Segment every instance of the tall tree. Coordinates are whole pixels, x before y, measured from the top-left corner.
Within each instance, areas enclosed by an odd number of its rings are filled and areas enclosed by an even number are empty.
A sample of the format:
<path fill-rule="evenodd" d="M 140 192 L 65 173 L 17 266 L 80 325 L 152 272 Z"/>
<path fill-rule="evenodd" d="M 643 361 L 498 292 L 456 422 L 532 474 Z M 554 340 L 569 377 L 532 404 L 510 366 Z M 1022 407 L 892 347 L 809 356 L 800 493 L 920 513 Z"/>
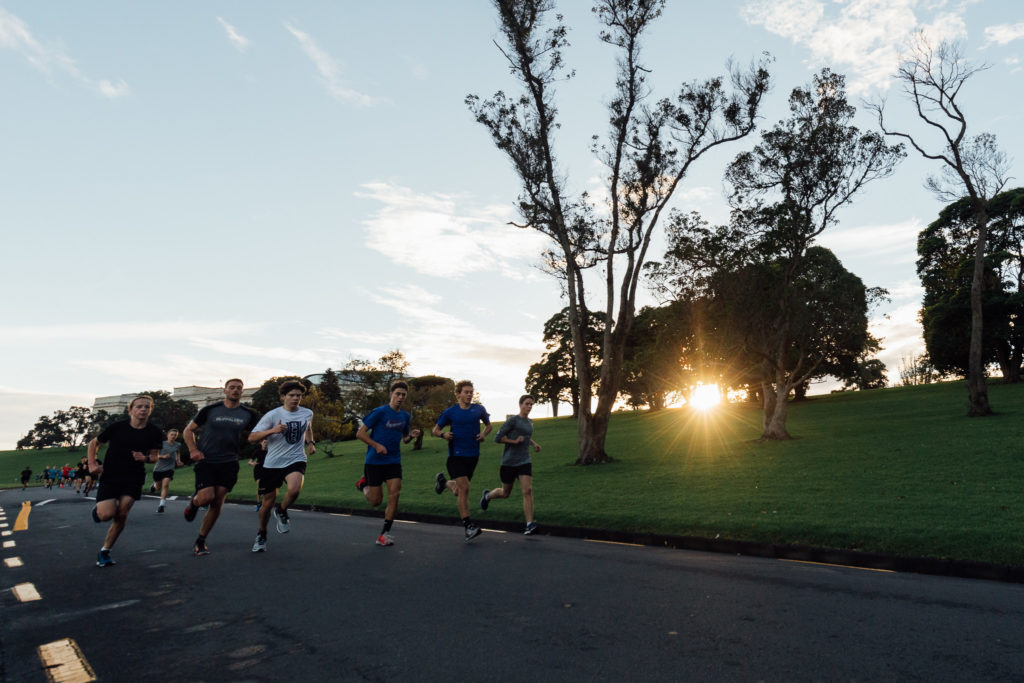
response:
<path fill-rule="evenodd" d="M 326 400 L 333 402 L 338 402 L 342 401 L 342 391 L 338 374 L 328 367 L 322 375 L 318 388 L 320 392 Z"/>
<path fill-rule="evenodd" d="M 976 240 L 972 201 L 967 197 L 946 206 L 936 219 L 919 234 L 917 271 L 925 291 L 921 317 L 928 357 L 939 371 L 964 375 L 968 375 L 971 322 L 970 297 Z M 1019 382 L 1024 361 L 1024 327 L 1018 322 L 1024 319 L 1024 188 L 1017 188 L 997 194 L 988 202 L 989 225 L 983 282 L 982 308 L 983 312 L 982 359 L 984 363 L 998 362 L 1004 381 Z"/>
<path fill-rule="evenodd" d="M 395 349 L 385 353 L 376 361 L 353 359 L 345 367 L 343 371 L 346 377 L 351 378 L 352 383 L 347 392 L 347 405 L 354 416 L 361 418 L 375 408 L 388 402 L 389 398 L 389 389 L 392 382 L 406 377 L 409 364 L 401 350 Z"/>
<path fill-rule="evenodd" d="M 576 369 L 574 339 L 568 308 L 564 308 L 545 322 L 543 339 L 546 350 L 540 362 L 530 366 L 525 382 L 527 392 L 533 395 L 539 403 L 551 403 L 556 417 L 558 401 L 571 403 L 573 417 L 578 417 L 580 402 L 579 384 Z M 584 335 L 586 356 L 591 369 L 598 368 L 601 362 L 601 342 L 605 316 L 603 312 L 587 312 Z"/>
<path fill-rule="evenodd" d="M 762 134 L 762 140 L 752 151 L 739 154 L 727 170 L 734 224 L 746 235 L 748 249 L 768 296 L 764 310 L 771 324 L 759 328 L 765 332 L 755 348 L 762 360 L 765 418 L 762 439 L 785 439 L 788 392 L 811 376 L 828 356 L 827 352 L 808 355 L 802 347 L 795 362 L 791 360 L 796 330 L 803 324 L 799 317 L 814 311 L 794 308 L 795 302 L 842 294 L 839 290 L 828 292 L 811 281 L 800 277 L 807 272 L 805 261 L 815 239 L 838 222 L 837 215 L 868 182 L 889 176 L 904 155 L 902 145 L 888 146 L 880 134 L 861 131 L 851 123 L 856 109 L 847 100 L 844 77 L 824 68 L 808 86 L 794 88 L 789 97 L 790 116 Z M 842 266 L 830 266 L 822 254 L 815 265 L 838 275 Z M 843 302 L 823 301 L 827 305 L 838 305 Z M 834 287 L 847 286 L 836 279 Z"/>
<path fill-rule="evenodd" d="M 965 59 L 960 45 L 943 41 L 935 50 L 922 32 L 917 34 L 895 74 L 917 115 L 925 125 L 922 133 L 913 134 L 888 128 L 885 122 L 885 101 L 877 101 L 872 105 L 884 134 L 908 141 L 922 157 L 941 163 L 939 174 L 926 178 L 926 187 L 942 201 L 950 202 L 963 197 L 969 198 L 974 222 L 975 236 L 970 295 L 971 326 L 968 365 L 969 416 L 983 416 L 991 414 L 984 371 L 984 346 L 983 299 L 986 245 L 989 220 L 989 201 L 1006 185 L 1009 164 L 1007 156 L 999 150 L 994 134 L 982 133 L 969 137 L 966 116 L 958 99 L 966 82 L 985 67 L 973 65 Z M 927 142 L 930 135 L 938 142 Z"/>
<path fill-rule="evenodd" d="M 567 76 L 562 51 L 568 45 L 567 30 L 558 14 L 550 23 L 554 0 L 492 0 L 500 18 L 504 54 L 522 90 L 518 97 L 500 91 L 485 101 L 472 94 L 466 102 L 478 121 L 487 128 L 497 148 L 508 156 L 522 184 L 518 205 L 523 227 L 537 230 L 553 240 L 545 262 L 560 281 L 566 296 L 573 339 L 579 399 L 577 464 L 607 462 L 605 446 L 609 417 L 620 390 L 624 349 L 633 323 L 638 282 L 659 218 L 695 162 L 711 149 L 746 136 L 754 129 L 760 102 L 770 83 L 764 60 L 745 72 L 733 69 L 731 94 L 720 77 L 681 86 L 674 96 L 652 103 L 648 76 L 652 71 L 641 59 L 642 36 L 662 12 L 664 0 L 599 0 L 592 9 L 603 26 L 599 39 L 619 51 L 615 91 L 608 105 L 609 129 L 606 144 L 594 144 L 594 151 L 606 167 L 606 211 L 599 215 L 587 193 L 572 195 L 558 160 L 554 138 L 558 123 L 553 85 Z M 589 310 L 584 275 L 593 266 L 603 275 L 600 291 L 606 316 L 601 345 L 602 359 L 596 374 L 586 355 L 585 333 Z M 595 383 L 597 387 L 597 406 L 592 401 Z"/>

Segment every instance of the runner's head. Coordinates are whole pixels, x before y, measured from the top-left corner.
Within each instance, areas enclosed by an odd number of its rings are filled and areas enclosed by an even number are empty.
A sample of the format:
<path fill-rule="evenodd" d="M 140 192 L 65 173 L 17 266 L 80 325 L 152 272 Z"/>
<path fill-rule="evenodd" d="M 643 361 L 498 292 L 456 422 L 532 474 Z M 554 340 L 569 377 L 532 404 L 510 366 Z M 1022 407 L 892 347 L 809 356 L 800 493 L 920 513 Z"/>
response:
<path fill-rule="evenodd" d="M 400 379 L 392 383 L 390 387 L 390 400 L 389 404 L 391 408 L 396 410 L 401 406 L 408 395 L 408 384 Z"/>
<path fill-rule="evenodd" d="M 458 401 L 461 405 L 469 405 L 472 401 L 474 391 L 474 387 L 472 382 L 468 380 L 460 380 L 455 387 L 455 394 Z"/>
<path fill-rule="evenodd" d="M 241 379 L 234 378 L 229 380 L 225 383 L 224 394 L 227 399 L 233 402 L 240 401 L 243 390 L 243 383 Z"/>
<path fill-rule="evenodd" d="M 154 403 L 152 396 L 146 395 L 139 395 L 131 400 L 128 410 L 130 417 L 134 420 L 145 422 L 151 414 Z"/>
<path fill-rule="evenodd" d="M 519 398 L 520 416 L 526 417 L 531 410 L 535 402 L 535 398 L 529 394 L 524 394 Z"/>
<path fill-rule="evenodd" d="M 176 429 L 169 429 L 166 435 L 168 442 L 173 443 L 177 438 L 180 432 Z"/>
<path fill-rule="evenodd" d="M 303 396 L 306 392 L 305 386 L 299 380 L 290 380 L 281 384 L 279 388 L 279 393 L 284 407 L 290 411 L 296 410 Z"/>

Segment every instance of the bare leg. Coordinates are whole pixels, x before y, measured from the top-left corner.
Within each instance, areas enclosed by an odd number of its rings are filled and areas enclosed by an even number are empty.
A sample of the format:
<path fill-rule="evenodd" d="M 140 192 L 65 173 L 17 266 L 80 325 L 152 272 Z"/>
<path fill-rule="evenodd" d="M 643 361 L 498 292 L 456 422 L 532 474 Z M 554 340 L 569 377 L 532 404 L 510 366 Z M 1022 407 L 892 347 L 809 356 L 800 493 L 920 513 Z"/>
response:
<path fill-rule="evenodd" d="M 532 476 L 528 475 L 520 475 L 519 480 L 523 498 L 523 505 L 525 521 L 529 523 L 534 521 L 532 482 Z"/>
<path fill-rule="evenodd" d="M 113 503 L 115 507 L 115 511 L 113 515 L 113 520 L 109 528 L 105 538 L 104 545 L 108 549 L 113 547 L 126 525 L 128 514 L 134 503 L 134 499 L 130 496 L 123 496 L 117 501 L 103 501 L 103 503 Z M 97 505 L 97 513 L 101 519 L 105 519 L 103 515 L 98 509 L 102 503 Z"/>
<path fill-rule="evenodd" d="M 469 517 L 469 506 L 468 502 L 470 483 L 468 477 L 458 477 L 455 481 L 454 492 L 457 497 L 457 502 L 460 518 L 464 519 Z"/>
<path fill-rule="evenodd" d="M 215 497 L 209 503 L 209 508 L 203 518 L 200 529 L 200 535 L 206 537 L 212 529 L 220 515 L 224 501 L 228 492 L 228 488 L 219 486 L 215 488 Z"/>
<path fill-rule="evenodd" d="M 402 480 L 397 478 L 390 479 L 385 482 L 388 489 L 388 501 L 385 512 L 385 521 L 394 521 L 397 510 L 398 502 L 400 496 Z"/>
<path fill-rule="evenodd" d="M 262 500 L 262 504 L 258 512 L 259 528 L 259 533 L 266 537 L 267 527 L 272 510 L 275 504 L 277 493 L 276 488 L 275 490 L 265 493 Z"/>

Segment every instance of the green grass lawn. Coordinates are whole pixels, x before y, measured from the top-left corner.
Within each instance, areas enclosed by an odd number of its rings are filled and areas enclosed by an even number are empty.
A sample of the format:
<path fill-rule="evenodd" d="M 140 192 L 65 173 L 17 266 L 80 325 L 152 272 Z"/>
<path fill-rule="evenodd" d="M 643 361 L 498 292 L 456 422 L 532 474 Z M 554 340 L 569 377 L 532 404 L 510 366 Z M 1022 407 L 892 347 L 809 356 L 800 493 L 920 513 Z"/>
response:
<path fill-rule="evenodd" d="M 733 405 L 703 415 L 687 409 L 617 414 L 612 421 L 606 450 L 617 460 L 604 466 L 575 467 L 575 422 L 568 418 L 535 420 L 535 438 L 544 448 L 534 459 L 535 516 L 540 523 L 808 545 L 1023 565 L 1024 491 L 1024 385 L 991 385 L 990 398 L 999 415 L 982 419 L 966 418 L 966 386 L 956 383 L 831 395 L 791 405 L 789 424 L 792 442 L 758 444 L 761 414 L 755 406 Z M 327 458 L 321 450 L 310 462 L 300 503 L 367 508 L 353 484 L 361 474 L 365 446 L 354 441 L 332 445 L 337 457 Z M 442 441 L 427 437 L 423 451 L 404 451 L 404 486 L 400 510 L 457 516 L 453 497 L 433 494 L 433 474 L 443 469 L 447 449 Z M 480 491 L 500 485 L 497 476 L 501 447 L 489 439 L 472 485 L 471 498 L 474 517 L 512 521 L 523 519 L 518 489 L 509 500 L 494 501 L 486 514 L 477 508 Z M 0 481 L 14 483 L 26 462 L 37 472 L 48 462 L 73 461 L 85 454 L 51 450 L 0 453 Z M 255 500 L 255 487 L 244 462 L 233 500 Z M 191 492 L 192 474 L 187 469 L 179 471 L 172 491 L 183 496 Z"/>

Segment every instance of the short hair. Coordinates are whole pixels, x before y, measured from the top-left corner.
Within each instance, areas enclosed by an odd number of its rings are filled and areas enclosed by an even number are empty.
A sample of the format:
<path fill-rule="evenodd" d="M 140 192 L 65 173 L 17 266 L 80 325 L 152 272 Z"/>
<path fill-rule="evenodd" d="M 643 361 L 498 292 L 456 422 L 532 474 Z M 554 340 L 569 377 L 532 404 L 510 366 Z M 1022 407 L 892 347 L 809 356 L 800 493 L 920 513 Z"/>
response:
<path fill-rule="evenodd" d="M 241 379 L 237 378 L 233 378 L 226 381 L 224 386 L 226 389 L 228 385 L 233 382 L 238 382 L 238 383 L 243 385 L 244 387 L 244 383 Z"/>
<path fill-rule="evenodd" d="M 279 395 L 283 396 L 297 389 L 301 391 L 304 395 L 306 392 L 306 388 L 304 384 L 297 380 L 290 380 L 281 384 L 279 388 Z"/>
<path fill-rule="evenodd" d="M 536 401 L 535 397 L 530 394 L 523 394 L 519 399 L 519 405 L 521 405 L 528 399 L 533 400 L 535 403 Z"/>
<path fill-rule="evenodd" d="M 128 408 L 130 411 L 133 407 L 135 402 L 142 399 L 147 399 L 151 402 L 151 406 L 155 406 L 155 401 L 152 396 L 144 394 L 135 396 L 130 402 Z"/>
<path fill-rule="evenodd" d="M 180 435 L 180 431 L 176 428 L 172 428 L 168 430 L 167 430 L 166 434 L 175 433 L 179 433 Z"/>
<path fill-rule="evenodd" d="M 396 380 L 390 385 L 389 394 L 397 389 L 405 389 L 408 393 L 409 389 L 408 384 L 404 381 L 400 380 Z"/>
<path fill-rule="evenodd" d="M 469 380 L 460 380 L 455 386 L 455 394 L 461 393 L 462 389 L 467 386 L 474 387 L 473 382 Z"/>

